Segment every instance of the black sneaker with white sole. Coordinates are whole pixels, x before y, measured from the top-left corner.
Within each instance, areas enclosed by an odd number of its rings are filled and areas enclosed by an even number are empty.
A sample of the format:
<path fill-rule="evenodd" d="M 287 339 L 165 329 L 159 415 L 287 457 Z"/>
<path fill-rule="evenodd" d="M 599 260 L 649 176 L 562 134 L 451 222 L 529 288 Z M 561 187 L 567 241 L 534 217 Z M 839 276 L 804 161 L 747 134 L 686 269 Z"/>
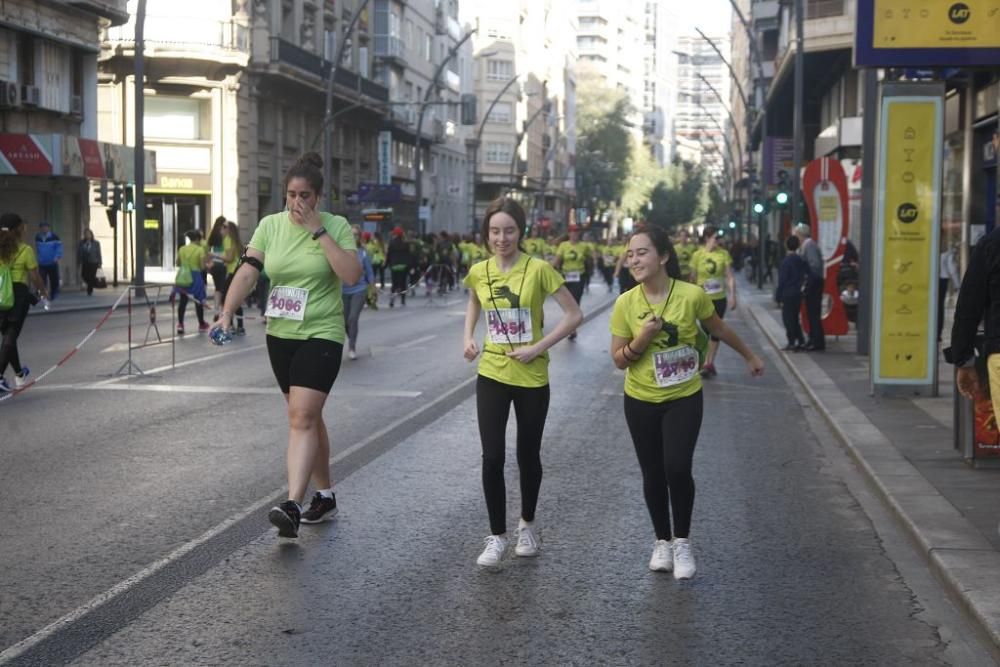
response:
<path fill-rule="evenodd" d="M 309 508 L 302 513 L 301 518 L 301 523 L 308 524 L 315 524 L 332 519 L 337 513 L 337 507 L 335 495 L 330 498 L 327 498 L 318 492 L 313 495 Z"/>
<path fill-rule="evenodd" d="M 294 538 L 298 537 L 298 530 L 301 518 L 301 513 L 299 505 L 290 499 L 277 506 L 272 508 L 269 513 L 268 517 L 271 524 L 278 528 L 279 537 Z"/>

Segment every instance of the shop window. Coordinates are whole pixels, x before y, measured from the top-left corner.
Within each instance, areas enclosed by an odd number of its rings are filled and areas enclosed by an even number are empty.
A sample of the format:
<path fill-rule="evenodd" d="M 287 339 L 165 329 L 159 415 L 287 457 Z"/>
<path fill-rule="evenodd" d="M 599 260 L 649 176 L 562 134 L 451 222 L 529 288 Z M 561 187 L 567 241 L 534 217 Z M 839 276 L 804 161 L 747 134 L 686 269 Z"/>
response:
<path fill-rule="evenodd" d="M 205 138 L 202 134 L 202 101 L 194 98 L 163 96 L 147 96 L 144 101 L 144 128 L 146 136 L 153 138 L 185 140 L 199 140 Z"/>

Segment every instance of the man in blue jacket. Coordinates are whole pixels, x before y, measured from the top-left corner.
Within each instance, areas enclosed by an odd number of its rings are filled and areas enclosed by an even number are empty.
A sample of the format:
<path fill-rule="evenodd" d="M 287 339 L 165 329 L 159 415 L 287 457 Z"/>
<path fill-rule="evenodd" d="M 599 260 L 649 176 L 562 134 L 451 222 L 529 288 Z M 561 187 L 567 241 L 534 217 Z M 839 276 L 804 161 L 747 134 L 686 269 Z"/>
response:
<path fill-rule="evenodd" d="M 54 301 L 58 294 L 60 282 L 59 262 L 63 255 L 62 243 L 58 236 L 52 232 L 48 221 L 42 221 L 39 225 L 39 231 L 35 237 L 35 243 L 39 269 L 42 279 L 47 283 L 50 299 Z"/>
<path fill-rule="evenodd" d="M 782 305 L 782 317 L 786 332 L 787 345 L 784 349 L 788 351 L 801 351 L 807 346 L 799 320 L 803 289 L 809 272 L 808 264 L 802 257 L 797 254 L 800 246 L 799 238 L 793 235 L 786 240 L 785 245 L 787 252 L 779 267 L 779 279 L 774 298 Z"/>

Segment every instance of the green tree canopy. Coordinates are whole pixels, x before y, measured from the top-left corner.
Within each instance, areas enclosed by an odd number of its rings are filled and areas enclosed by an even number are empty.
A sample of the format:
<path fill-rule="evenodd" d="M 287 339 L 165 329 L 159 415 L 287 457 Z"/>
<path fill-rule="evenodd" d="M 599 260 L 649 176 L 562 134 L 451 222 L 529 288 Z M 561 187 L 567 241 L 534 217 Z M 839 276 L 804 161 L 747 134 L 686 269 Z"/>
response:
<path fill-rule="evenodd" d="M 577 96 L 578 109 L 577 120 L 577 144 L 576 167 L 578 193 L 583 201 L 595 203 L 598 208 L 607 208 L 621 200 L 630 168 L 633 141 L 629 129 L 629 117 L 633 110 L 624 92 L 609 87 L 597 73 L 589 70 L 583 70 L 578 77 Z"/>

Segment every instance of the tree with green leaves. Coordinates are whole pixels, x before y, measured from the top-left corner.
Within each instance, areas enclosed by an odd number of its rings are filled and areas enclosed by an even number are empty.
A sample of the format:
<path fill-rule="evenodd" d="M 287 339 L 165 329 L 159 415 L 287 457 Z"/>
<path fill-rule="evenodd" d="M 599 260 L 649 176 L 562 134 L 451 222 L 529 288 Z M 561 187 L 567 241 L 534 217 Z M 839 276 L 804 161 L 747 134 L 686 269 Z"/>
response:
<path fill-rule="evenodd" d="M 633 139 L 629 131 L 630 124 L 629 117 L 634 112 L 624 92 L 609 87 L 597 73 L 589 69 L 583 69 L 578 76 L 577 95 L 577 149 L 576 158 L 577 192 L 582 202 L 589 203 L 593 209 L 599 211 L 617 205 L 623 194 L 631 163 Z"/>

